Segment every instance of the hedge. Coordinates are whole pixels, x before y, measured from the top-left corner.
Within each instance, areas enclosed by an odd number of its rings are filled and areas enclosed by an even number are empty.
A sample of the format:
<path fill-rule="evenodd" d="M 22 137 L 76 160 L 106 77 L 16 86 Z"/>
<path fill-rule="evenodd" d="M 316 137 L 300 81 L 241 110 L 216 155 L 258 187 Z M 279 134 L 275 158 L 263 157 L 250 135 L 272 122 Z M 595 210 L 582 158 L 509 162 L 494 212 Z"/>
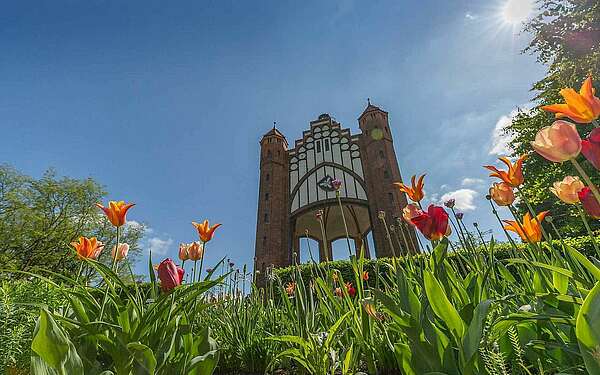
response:
<path fill-rule="evenodd" d="M 581 252 L 588 257 L 597 257 L 591 238 L 587 236 L 566 238 L 563 240 L 565 244 L 574 248 Z M 321 263 L 317 265 L 321 271 L 327 268 L 338 270 L 341 274 L 343 279 L 347 281 L 353 281 L 355 276 L 349 259 Z M 379 274 L 382 275 L 386 273 L 388 269 L 387 265 L 391 263 L 391 258 L 380 258 L 378 259 L 366 259 L 364 265 L 364 269 L 372 276 L 375 272 L 375 267 L 379 266 Z M 507 259 L 513 257 L 512 245 L 508 242 L 498 242 L 493 245 L 494 257 L 499 260 Z M 274 274 L 284 285 L 292 280 L 292 275 L 295 271 L 296 266 L 290 266 L 288 267 L 275 269 Z M 315 270 L 314 265 L 308 263 L 297 265 L 301 273 L 302 279 L 306 282 L 312 278 L 312 274 Z M 397 258 L 397 263 L 404 265 L 410 258 L 412 262 L 426 260 L 430 257 L 428 253 L 422 253 L 411 257 L 403 256 Z M 461 250 L 456 252 L 449 252 L 446 259 L 450 262 L 456 262 L 459 254 L 465 257 L 471 257 L 473 253 L 465 250 Z M 476 251 L 487 257 L 491 243 L 486 243 L 487 251 L 483 246 L 479 246 Z M 553 240 L 553 248 L 560 249 L 562 246 L 561 240 Z M 519 250 L 522 250 L 528 245 L 520 242 L 517 246 Z M 600 243 L 600 237 L 596 237 L 597 243 Z"/>

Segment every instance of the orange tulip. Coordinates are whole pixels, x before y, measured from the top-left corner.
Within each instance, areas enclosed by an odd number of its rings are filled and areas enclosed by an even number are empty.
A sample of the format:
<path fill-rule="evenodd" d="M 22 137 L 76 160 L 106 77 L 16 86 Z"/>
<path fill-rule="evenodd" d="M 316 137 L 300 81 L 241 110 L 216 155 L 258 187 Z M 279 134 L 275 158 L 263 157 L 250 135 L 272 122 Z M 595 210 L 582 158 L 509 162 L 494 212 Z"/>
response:
<path fill-rule="evenodd" d="M 289 296 L 293 296 L 295 292 L 296 287 L 296 283 L 294 282 L 290 282 L 286 285 L 285 290 L 288 295 Z"/>
<path fill-rule="evenodd" d="M 493 184 L 491 188 L 490 186 L 489 193 L 491 198 L 497 205 L 502 206 L 507 206 L 513 203 L 515 199 L 515 195 L 511 186 L 505 182 L 498 182 Z"/>
<path fill-rule="evenodd" d="M 416 177 L 414 174 L 411 178 L 411 187 L 406 186 L 405 183 L 397 182 L 393 184 L 402 192 L 406 193 L 411 200 L 415 202 L 419 202 L 423 199 L 424 195 L 423 189 L 424 185 L 423 180 L 426 174 L 422 174 L 419 178 L 415 183 Z"/>
<path fill-rule="evenodd" d="M 383 321 L 384 320 L 384 316 L 376 310 L 373 304 L 369 303 L 364 303 L 364 308 L 366 313 L 373 318 L 379 320 L 379 321 Z"/>
<path fill-rule="evenodd" d="M 197 229 L 200 239 L 205 243 L 211 240 L 213 237 L 214 232 L 217 228 L 221 226 L 221 224 L 216 224 L 211 227 L 209 226 L 209 222 L 208 220 L 204 220 L 204 222 L 200 223 L 192 222 L 192 225 Z"/>
<path fill-rule="evenodd" d="M 364 281 L 368 281 L 369 279 L 369 275 L 368 271 L 364 271 L 362 274 L 362 280 Z"/>
<path fill-rule="evenodd" d="M 508 184 L 512 187 L 517 187 L 521 185 L 524 181 L 522 170 L 522 164 L 526 157 L 526 155 L 522 155 L 513 165 L 507 157 L 502 157 L 498 159 L 503 162 L 508 167 L 508 171 L 499 170 L 494 166 L 485 166 L 483 167 L 494 172 L 489 175 L 491 177 L 496 177 L 500 179 Z"/>
<path fill-rule="evenodd" d="M 595 96 L 595 90 L 593 87 L 592 77 L 590 76 L 585 80 L 578 94 L 573 88 L 565 88 L 560 90 L 560 94 L 564 99 L 567 104 L 556 104 L 543 106 L 542 109 L 550 112 L 555 113 L 556 118 L 560 118 L 567 117 L 578 123 L 590 123 L 600 117 L 600 99 Z"/>
<path fill-rule="evenodd" d="M 89 238 L 81 236 L 83 237 L 79 237 L 79 242 L 72 242 L 71 245 L 76 249 L 77 255 L 79 259 L 97 259 L 97 258 L 104 247 L 103 243 L 97 240 L 96 237 Z"/>
<path fill-rule="evenodd" d="M 566 176 L 562 181 L 558 181 L 553 183 L 553 187 L 550 188 L 551 192 L 556 195 L 559 199 L 565 203 L 570 204 L 574 204 L 579 203 L 580 200 L 578 194 L 585 186 L 582 181 L 580 181 L 578 177 Z"/>
<path fill-rule="evenodd" d="M 536 243 L 540 241 L 542 237 L 541 223 L 549 211 L 543 211 L 536 216 L 536 219 L 532 219 L 530 213 L 528 212 L 524 215 L 522 224 L 516 221 L 507 220 L 503 220 L 507 225 L 503 228 L 509 231 L 513 231 L 519 235 L 523 241 L 531 243 Z"/>
<path fill-rule="evenodd" d="M 110 201 L 108 207 L 105 207 L 101 204 L 97 202 L 96 206 L 103 210 L 109 221 L 116 227 L 123 226 L 126 222 L 126 214 L 129 209 L 135 205 L 131 203 L 126 204 L 124 201 Z"/>

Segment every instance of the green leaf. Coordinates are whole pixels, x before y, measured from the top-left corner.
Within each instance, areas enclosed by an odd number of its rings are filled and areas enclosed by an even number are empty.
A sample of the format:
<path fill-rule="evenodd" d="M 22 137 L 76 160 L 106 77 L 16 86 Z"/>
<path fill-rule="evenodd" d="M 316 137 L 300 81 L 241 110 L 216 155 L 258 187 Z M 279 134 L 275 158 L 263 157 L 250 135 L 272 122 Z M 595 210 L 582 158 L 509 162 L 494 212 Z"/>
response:
<path fill-rule="evenodd" d="M 127 348 L 133 356 L 133 368 L 132 370 L 133 374 L 139 375 L 154 374 L 157 362 L 153 352 L 149 347 L 139 342 L 133 342 L 128 344 L 127 343 Z"/>
<path fill-rule="evenodd" d="M 454 336 L 456 340 L 460 342 L 465 330 L 465 325 L 457 311 L 447 297 L 442 287 L 433 274 L 429 271 L 424 271 L 424 286 L 428 300 L 435 314 L 443 321 L 444 321 Z"/>
<path fill-rule="evenodd" d="M 472 356 L 477 352 L 480 344 L 481 338 L 483 332 L 484 324 L 486 318 L 490 307 L 493 301 L 488 299 L 478 304 L 474 311 L 472 320 L 463 341 L 463 347 L 465 359 L 467 363 L 471 360 Z"/>
<path fill-rule="evenodd" d="M 83 367 L 82 362 L 74 346 L 68 337 L 56 323 L 49 312 L 45 309 L 42 309 L 36 327 L 33 340 L 31 346 L 32 350 L 49 366 L 60 374 L 70 374 L 83 373 Z"/>
<path fill-rule="evenodd" d="M 591 273 L 595 278 L 596 280 L 600 281 L 600 269 L 594 265 L 591 261 L 587 259 L 587 257 L 575 249 L 569 246 L 565 245 L 565 249 Z"/>
<path fill-rule="evenodd" d="M 600 282 L 598 282 L 586 297 L 577 317 L 576 324 L 576 334 L 581 352 L 587 369 L 590 374 L 600 374 L 600 325 L 597 323 L 600 322 Z"/>

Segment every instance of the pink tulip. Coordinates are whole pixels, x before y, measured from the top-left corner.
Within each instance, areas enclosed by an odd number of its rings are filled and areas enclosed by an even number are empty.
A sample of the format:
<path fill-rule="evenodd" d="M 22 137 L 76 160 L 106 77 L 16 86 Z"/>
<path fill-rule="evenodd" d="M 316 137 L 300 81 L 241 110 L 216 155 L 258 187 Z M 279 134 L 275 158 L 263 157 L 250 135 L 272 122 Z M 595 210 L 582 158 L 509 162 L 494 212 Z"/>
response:
<path fill-rule="evenodd" d="M 586 213 L 592 217 L 596 219 L 600 219 L 600 203 L 595 199 L 594 195 L 589 187 L 585 187 L 577 193 L 581 202 Z"/>
<path fill-rule="evenodd" d="M 582 147 L 581 151 L 585 157 L 596 169 L 600 170 L 600 128 L 593 129 L 585 140 L 582 140 Z"/>
<path fill-rule="evenodd" d="M 188 245 L 188 259 L 195 261 L 202 259 L 204 254 L 204 245 L 199 242 L 200 241 L 196 241 Z"/>
<path fill-rule="evenodd" d="M 126 243 L 120 243 L 118 247 L 118 251 L 117 252 L 116 246 L 113 246 L 111 253 L 113 259 L 114 259 L 116 255 L 116 260 L 119 261 L 127 257 L 130 246 Z"/>
<path fill-rule="evenodd" d="M 531 143 L 536 152 L 548 160 L 555 162 L 563 162 L 574 158 L 578 156 L 582 148 L 582 142 L 574 124 L 561 120 L 554 122 L 551 126 L 545 127 L 539 130 L 535 138 L 535 141 Z"/>
<path fill-rule="evenodd" d="M 183 261 L 188 260 L 189 258 L 189 253 L 188 251 L 189 247 L 190 246 L 184 243 L 181 243 L 179 246 L 179 251 L 178 255 L 180 260 Z"/>
<path fill-rule="evenodd" d="M 550 188 L 551 192 L 556 195 L 559 199 L 565 203 L 570 204 L 574 204 L 579 203 L 579 199 L 578 192 L 582 190 L 585 186 L 581 180 L 577 177 L 567 176 L 561 181 L 554 182 L 553 187 Z"/>
<path fill-rule="evenodd" d="M 183 278 L 185 271 L 180 267 L 176 266 L 174 262 L 171 259 L 167 258 L 161 262 L 158 267 L 158 277 L 161 283 L 161 288 L 165 293 L 169 292 L 178 286 L 182 284 Z"/>

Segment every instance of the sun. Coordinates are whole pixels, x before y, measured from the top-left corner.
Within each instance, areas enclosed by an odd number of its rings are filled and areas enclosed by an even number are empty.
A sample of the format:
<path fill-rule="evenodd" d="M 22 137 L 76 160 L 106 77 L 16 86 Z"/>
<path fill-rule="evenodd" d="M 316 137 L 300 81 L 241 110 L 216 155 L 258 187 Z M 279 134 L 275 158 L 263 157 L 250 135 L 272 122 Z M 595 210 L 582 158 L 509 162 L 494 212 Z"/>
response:
<path fill-rule="evenodd" d="M 532 13 L 534 4 L 533 5 L 533 0 L 506 0 L 501 10 L 501 16 L 504 23 L 513 25 L 520 24 L 526 21 L 530 14 Z"/>

